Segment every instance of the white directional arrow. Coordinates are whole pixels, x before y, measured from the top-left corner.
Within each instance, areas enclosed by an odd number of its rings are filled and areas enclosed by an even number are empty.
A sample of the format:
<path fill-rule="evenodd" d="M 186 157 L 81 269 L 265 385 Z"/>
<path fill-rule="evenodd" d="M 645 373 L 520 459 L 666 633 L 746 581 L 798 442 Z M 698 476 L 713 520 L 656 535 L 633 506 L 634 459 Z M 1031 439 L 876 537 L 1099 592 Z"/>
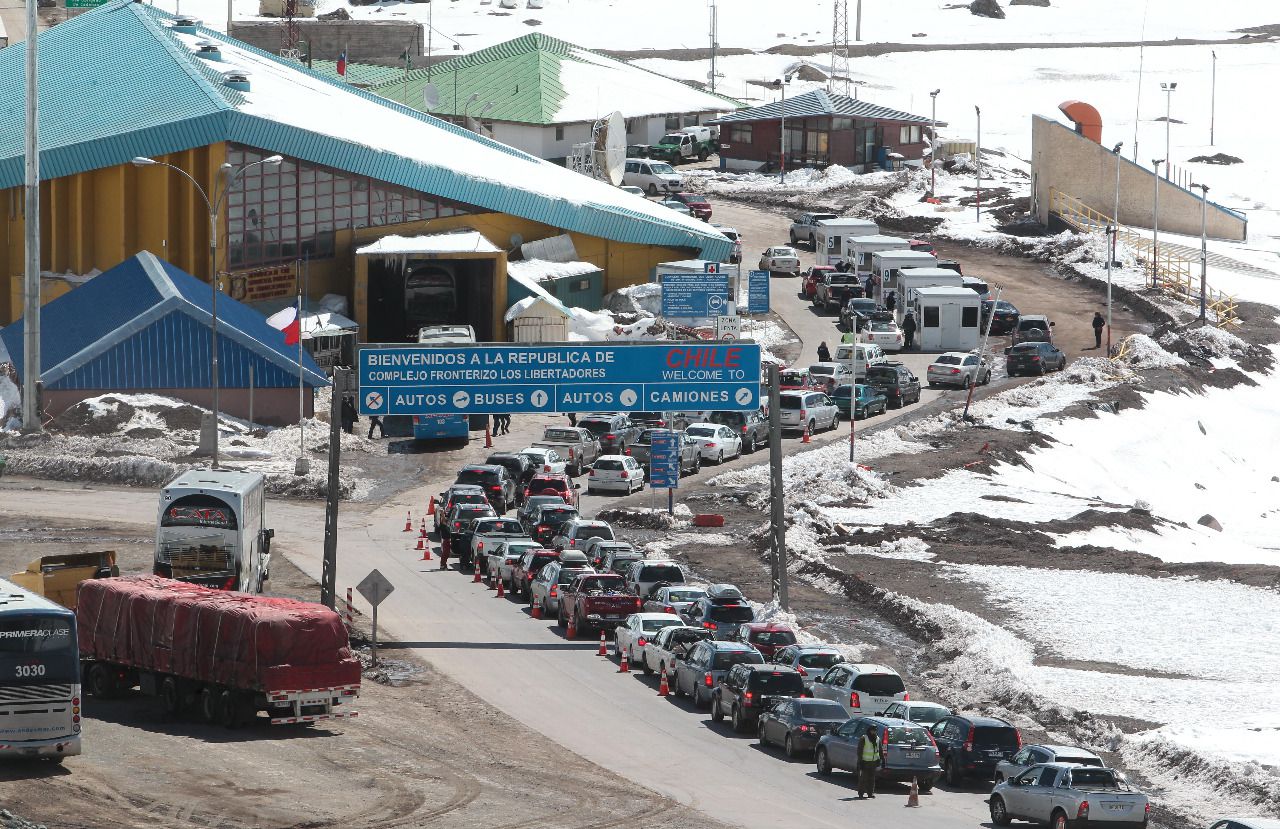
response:
<path fill-rule="evenodd" d="M 748 388 L 744 387 L 737 390 L 735 394 L 735 399 L 739 405 L 745 405 L 749 404 L 752 398 L 752 391 Z"/>
<path fill-rule="evenodd" d="M 470 402 L 470 396 L 468 392 L 464 391 L 457 391 L 452 398 L 452 402 L 455 408 L 460 409 L 466 408 Z"/>
<path fill-rule="evenodd" d="M 629 408 L 635 405 L 638 399 L 638 394 L 633 388 L 624 388 L 619 395 L 619 400 L 623 407 Z"/>
<path fill-rule="evenodd" d="M 531 395 L 531 402 L 533 406 L 540 408 L 544 407 L 548 401 L 548 396 L 546 392 L 542 390 L 535 390 Z"/>

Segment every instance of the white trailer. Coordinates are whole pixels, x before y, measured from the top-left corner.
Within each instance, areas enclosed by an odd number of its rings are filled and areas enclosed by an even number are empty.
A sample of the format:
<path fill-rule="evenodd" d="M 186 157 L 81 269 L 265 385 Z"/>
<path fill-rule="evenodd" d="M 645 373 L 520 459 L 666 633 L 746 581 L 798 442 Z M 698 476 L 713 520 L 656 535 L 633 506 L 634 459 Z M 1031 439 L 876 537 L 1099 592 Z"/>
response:
<path fill-rule="evenodd" d="M 256 594 L 262 592 L 263 584 L 269 577 L 271 540 L 275 531 L 265 528 L 266 514 L 265 477 L 259 473 L 224 470 L 193 470 L 181 473 L 163 487 L 159 499 L 155 555 L 153 572 L 157 575 L 213 588 Z"/>
<path fill-rule="evenodd" d="M 958 286 L 939 286 L 914 289 L 911 308 L 915 314 L 918 326 L 917 335 L 920 348 L 924 351 L 955 351 L 966 352 L 977 348 L 980 341 L 981 298 L 972 290 Z"/>
<path fill-rule="evenodd" d="M 901 250 L 873 251 L 871 271 L 874 276 L 874 297 L 878 303 L 882 304 L 888 292 L 897 290 L 897 276 L 900 270 L 906 268 L 929 268 L 936 267 L 937 261 L 933 254 L 923 251 Z"/>
<path fill-rule="evenodd" d="M 845 237 L 845 260 L 855 266 L 856 272 L 860 277 L 872 272 L 873 263 L 872 254 L 876 252 L 904 250 L 910 250 L 910 242 L 906 239 L 878 234 L 877 235 Z"/>
<path fill-rule="evenodd" d="M 932 287 L 963 287 L 963 277 L 952 270 L 933 267 L 905 268 L 899 271 L 896 283 L 896 310 L 898 318 L 901 319 L 906 309 L 912 305 L 915 293 L 918 289 Z"/>
<path fill-rule="evenodd" d="M 846 238 L 875 235 L 879 233 L 879 227 L 872 221 L 854 218 L 835 218 L 818 221 L 814 234 L 814 245 L 815 257 L 819 264 L 835 265 L 847 257 L 845 242 Z"/>

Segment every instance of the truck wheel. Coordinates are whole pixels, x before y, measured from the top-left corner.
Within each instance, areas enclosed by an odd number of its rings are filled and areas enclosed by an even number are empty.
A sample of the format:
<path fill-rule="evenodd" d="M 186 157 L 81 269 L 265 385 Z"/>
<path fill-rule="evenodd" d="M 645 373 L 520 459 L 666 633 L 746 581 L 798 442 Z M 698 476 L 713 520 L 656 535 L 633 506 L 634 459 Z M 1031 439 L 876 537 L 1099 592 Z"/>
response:
<path fill-rule="evenodd" d="M 698 154 L 698 158 L 699 162 L 705 162 L 709 156 L 708 151 L 704 148 L 699 150 Z"/>
<path fill-rule="evenodd" d="M 658 192 L 655 184 L 649 183 L 647 190 L 647 195 L 650 197 L 655 197 Z"/>
<path fill-rule="evenodd" d="M 159 695 L 163 714 L 167 717 L 175 718 L 180 716 L 182 711 L 182 703 L 181 694 L 177 679 L 171 676 L 164 678 L 161 684 Z"/>
<path fill-rule="evenodd" d="M 218 700 L 218 721 L 225 729 L 237 729 L 241 724 L 241 705 L 240 694 L 229 689 L 221 691 Z"/>
<path fill-rule="evenodd" d="M 218 721 L 219 707 L 218 702 L 219 694 L 218 690 L 213 686 L 206 686 L 201 690 L 199 698 L 199 709 L 201 717 L 205 723 L 214 723 Z"/>
<path fill-rule="evenodd" d="M 118 695 L 118 688 L 115 676 L 110 667 L 102 663 L 95 662 L 90 668 L 88 677 L 90 693 L 96 698 L 103 700 L 112 699 Z"/>

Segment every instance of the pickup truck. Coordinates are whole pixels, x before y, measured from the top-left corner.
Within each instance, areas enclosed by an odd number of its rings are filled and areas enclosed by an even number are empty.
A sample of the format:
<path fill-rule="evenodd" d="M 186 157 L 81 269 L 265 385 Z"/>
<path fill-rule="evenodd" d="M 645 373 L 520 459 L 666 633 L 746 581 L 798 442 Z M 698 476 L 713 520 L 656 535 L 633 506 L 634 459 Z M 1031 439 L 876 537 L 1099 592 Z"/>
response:
<path fill-rule="evenodd" d="M 572 619 L 575 635 L 583 635 L 595 630 L 614 627 L 623 622 L 630 615 L 639 611 L 641 606 L 640 598 L 627 590 L 624 579 L 616 574 L 608 573 L 584 573 L 560 590 L 560 596 L 557 624 L 564 629 Z"/>
<path fill-rule="evenodd" d="M 717 141 L 708 127 L 689 127 L 663 136 L 658 143 L 647 148 L 648 157 L 666 161 L 674 165 L 686 161 L 704 161 L 718 150 Z"/>
<path fill-rule="evenodd" d="M 1132 789 L 1121 773 L 1113 769 L 1064 763 L 1036 764 L 1026 771 L 995 786 L 988 801 L 992 822 L 998 826 L 1008 826 L 1013 819 L 1027 820 L 1061 829 L 1074 826 L 1111 827 L 1118 829 L 1140 829 L 1148 824 L 1149 806 L 1147 796 Z"/>
<path fill-rule="evenodd" d="M 486 574 L 488 565 L 487 555 L 498 543 L 520 539 L 531 540 L 518 520 L 505 518 L 483 518 L 475 521 L 471 538 L 471 557 L 482 574 Z"/>
<path fill-rule="evenodd" d="M 790 241 L 793 246 L 804 240 L 812 247 L 815 241 L 818 223 L 822 221 L 839 218 L 836 214 L 828 213 L 804 213 L 793 217 L 789 232 Z"/>
<path fill-rule="evenodd" d="M 534 448 L 554 449 L 561 458 L 565 459 L 569 475 L 576 477 L 581 475 L 584 469 L 591 466 L 601 453 L 599 442 L 593 434 L 585 428 L 575 427 L 557 427 L 549 426 L 544 428 L 542 439 L 534 443 Z"/>
<path fill-rule="evenodd" d="M 823 307 L 826 311 L 838 310 L 844 307 L 850 299 L 863 296 L 863 288 L 856 275 L 852 273 L 842 273 L 833 271 L 825 274 L 822 280 L 818 282 L 812 300 L 814 306 Z"/>
<path fill-rule="evenodd" d="M 713 638 L 711 631 L 701 628 L 681 625 L 666 627 L 660 630 L 644 651 L 642 667 L 646 673 L 653 671 L 660 673 L 675 670 L 676 662 L 685 658 L 691 648 L 699 642 Z"/>
<path fill-rule="evenodd" d="M 697 441 L 689 438 L 681 432 L 679 434 L 680 460 L 680 475 L 697 473 L 700 469 L 701 463 L 701 456 Z M 630 454 L 648 473 L 651 469 L 651 460 L 652 438 L 654 432 L 667 430 L 644 429 L 630 448 Z"/>
<path fill-rule="evenodd" d="M 642 427 L 623 414 L 592 414 L 580 418 L 578 428 L 587 430 L 597 441 L 600 455 L 625 455 L 641 433 Z"/>

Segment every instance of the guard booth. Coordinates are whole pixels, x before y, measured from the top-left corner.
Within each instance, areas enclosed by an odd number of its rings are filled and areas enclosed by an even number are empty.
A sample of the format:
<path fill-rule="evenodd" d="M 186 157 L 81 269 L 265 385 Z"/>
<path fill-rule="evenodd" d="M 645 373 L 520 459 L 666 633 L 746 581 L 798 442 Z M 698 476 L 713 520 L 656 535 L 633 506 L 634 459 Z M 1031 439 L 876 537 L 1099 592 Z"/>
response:
<path fill-rule="evenodd" d="M 877 234 L 875 235 L 846 237 L 845 242 L 845 261 L 854 265 L 856 274 L 863 277 L 872 272 L 873 264 L 872 253 L 887 251 L 910 250 L 910 242 L 906 239 L 890 236 Z"/>
<path fill-rule="evenodd" d="M 834 265 L 847 258 L 846 245 L 845 240 L 852 237 L 863 237 L 879 234 L 879 227 L 873 222 L 865 219 L 847 218 L 839 218 L 818 221 L 814 235 L 814 245 L 815 257 L 820 264 Z"/>
<path fill-rule="evenodd" d="M 927 268 L 904 268 L 899 271 L 896 282 L 897 302 L 897 313 L 899 320 L 914 301 L 915 294 L 919 289 L 933 287 L 963 287 L 963 277 L 949 269 L 931 267 Z"/>
<path fill-rule="evenodd" d="M 917 320 L 917 335 L 921 351 L 970 351 L 978 347 L 980 339 L 981 298 L 973 291 L 965 287 L 951 286 L 914 288 L 912 301 L 910 306 Z"/>
<path fill-rule="evenodd" d="M 888 292 L 898 290 L 897 278 L 899 271 L 905 268 L 931 268 L 937 266 L 937 259 L 932 253 L 908 250 L 873 251 L 871 271 L 874 276 L 874 299 L 882 305 Z"/>

